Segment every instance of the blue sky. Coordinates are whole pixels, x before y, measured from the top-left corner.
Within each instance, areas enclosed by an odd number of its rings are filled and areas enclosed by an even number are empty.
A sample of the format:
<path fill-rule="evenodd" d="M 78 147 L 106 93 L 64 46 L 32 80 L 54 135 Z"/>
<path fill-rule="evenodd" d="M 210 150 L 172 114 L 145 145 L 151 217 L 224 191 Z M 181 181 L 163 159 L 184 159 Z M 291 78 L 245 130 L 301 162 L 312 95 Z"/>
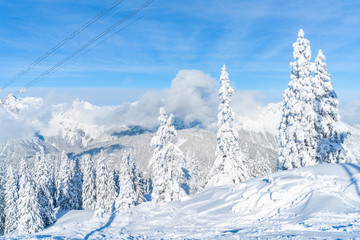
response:
<path fill-rule="evenodd" d="M 202 71 L 217 79 L 222 65 L 226 63 L 230 78 L 236 89 L 262 91 L 272 93 L 279 93 L 279 100 L 290 79 L 289 63 L 292 59 L 292 43 L 296 40 L 298 29 L 303 28 L 305 35 L 310 41 L 314 59 L 318 50 L 322 49 L 327 58 L 328 70 L 332 77 L 335 90 L 341 94 L 351 91 L 355 97 L 360 88 L 360 1 L 297 1 L 284 1 L 190 0 L 156 0 L 148 9 L 140 14 L 143 18 L 119 33 L 68 62 L 58 71 L 35 86 L 36 90 L 49 88 L 60 89 L 70 89 L 99 88 L 106 96 L 106 89 L 121 89 L 117 94 L 123 95 L 122 100 L 133 100 L 149 89 L 168 88 L 180 69 L 194 69 Z M 26 1 L 10 0 L 0 0 L 0 83 L 4 83 L 113 2 L 113 0 L 30 0 Z M 54 55 L 13 85 L 10 90 L 20 88 L 28 82 L 71 53 L 115 22 L 125 16 L 130 10 L 144 2 L 139 0 L 124 0 L 118 9 L 100 22 L 85 31 Z M 130 94 L 124 94 L 124 90 L 129 89 Z"/>

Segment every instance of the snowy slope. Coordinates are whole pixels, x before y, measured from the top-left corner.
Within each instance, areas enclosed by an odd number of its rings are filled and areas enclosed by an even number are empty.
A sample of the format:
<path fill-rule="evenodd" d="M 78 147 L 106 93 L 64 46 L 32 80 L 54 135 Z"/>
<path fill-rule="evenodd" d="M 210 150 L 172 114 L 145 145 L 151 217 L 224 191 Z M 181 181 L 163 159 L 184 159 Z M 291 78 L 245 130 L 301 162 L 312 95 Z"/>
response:
<path fill-rule="evenodd" d="M 29 238 L 68 239 L 232 239 L 253 239 L 258 237 L 262 239 L 307 239 L 311 238 L 332 239 L 345 239 L 360 237 L 360 165 L 350 164 L 323 164 L 294 170 L 274 173 L 265 177 L 253 179 L 234 186 L 215 187 L 206 189 L 199 194 L 171 203 L 156 204 L 151 202 L 145 203 L 125 212 L 116 212 L 112 215 L 104 218 L 93 218 L 91 211 L 72 211 L 61 217 L 55 225 Z M 16 240 L 20 236 L 12 236 Z"/>

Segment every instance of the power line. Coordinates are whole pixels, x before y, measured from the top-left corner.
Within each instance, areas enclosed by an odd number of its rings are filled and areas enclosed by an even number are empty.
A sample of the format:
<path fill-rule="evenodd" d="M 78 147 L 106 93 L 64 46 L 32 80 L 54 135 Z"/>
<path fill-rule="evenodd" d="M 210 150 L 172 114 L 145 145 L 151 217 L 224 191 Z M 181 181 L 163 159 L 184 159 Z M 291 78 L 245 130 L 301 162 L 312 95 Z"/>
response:
<path fill-rule="evenodd" d="M 28 83 L 21 89 L 15 92 L 14 95 L 18 93 L 22 93 L 27 89 L 35 85 L 41 81 L 46 77 L 57 70 L 59 68 L 68 61 L 80 53 L 94 43 L 116 28 L 127 20 L 135 15 L 152 3 L 155 0 L 148 0 L 130 13 L 126 16 L 115 23 L 103 32 L 85 44 L 74 52 L 63 59 L 56 64 L 45 72 L 40 75 Z M 124 29 L 125 29 L 125 27 L 121 29 L 118 32 Z M 9 97 L 7 97 L 2 101 L 4 101 Z M 139 20 L 140 18 L 135 21 L 135 22 Z M 128 25 L 129 26 L 132 24 Z"/>
<path fill-rule="evenodd" d="M 101 12 L 75 31 L 63 40 L 51 49 L 45 53 L 26 68 L 21 71 L 4 84 L 0 90 L 1 91 L 9 86 L 13 83 L 20 78 L 34 67 L 36 66 L 43 60 L 52 54 L 64 45 L 82 32 L 93 24 L 112 10 L 125 0 L 115 0 L 111 5 Z"/>
<path fill-rule="evenodd" d="M 150 14 L 151 11 L 148 11 L 148 12 L 140 16 L 133 21 L 128 24 L 122 28 L 113 33 L 109 36 L 108 36 L 104 39 L 97 43 L 93 46 L 89 48 L 87 48 L 85 52 L 83 52 L 80 56 L 84 55 L 85 54 L 92 49 L 95 48 L 103 43 L 114 36 L 120 32 L 133 25 L 137 22 L 139 21 L 149 14 Z"/>

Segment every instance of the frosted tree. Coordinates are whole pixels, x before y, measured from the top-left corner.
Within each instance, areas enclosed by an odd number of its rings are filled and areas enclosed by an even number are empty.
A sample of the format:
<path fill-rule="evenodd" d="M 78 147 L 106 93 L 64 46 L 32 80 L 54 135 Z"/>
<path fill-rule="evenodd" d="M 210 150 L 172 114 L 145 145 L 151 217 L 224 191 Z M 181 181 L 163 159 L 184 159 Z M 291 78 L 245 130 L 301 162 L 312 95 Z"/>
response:
<path fill-rule="evenodd" d="M 245 164 L 244 157 L 239 147 L 238 140 L 238 132 L 233 128 L 234 113 L 231 107 L 231 97 L 234 92 L 233 88 L 230 85 L 228 74 L 224 65 L 221 73 L 220 80 L 221 86 L 219 91 L 219 95 L 221 102 L 219 106 L 218 121 L 218 125 L 216 153 L 216 159 L 210 173 L 210 179 L 207 186 L 229 185 L 241 182 L 248 178 L 248 170 Z"/>
<path fill-rule="evenodd" d="M 132 166 L 131 170 L 132 170 L 133 181 L 135 185 L 135 191 L 137 196 L 136 205 L 138 205 L 146 201 L 145 196 L 147 185 L 146 187 L 146 182 L 141 171 L 138 170 L 134 161 L 132 161 Z"/>
<path fill-rule="evenodd" d="M 186 168 L 188 172 L 189 184 L 190 193 L 193 194 L 197 193 L 205 187 L 207 180 L 204 174 L 201 170 L 199 161 L 197 157 L 194 153 L 188 152 L 187 152 L 185 157 L 187 166 Z"/>
<path fill-rule="evenodd" d="M 4 173 L 2 168 L 0 168 L 0 235 L 4 233 L 5 227 L 5 215 L 4 211 L 6 206 L 5 203 L 5 180 Z"/>
<path fill-rule="evenodd" d="M 82 200 L 83 202 L 82 207 L 85 209 L 95 209 L 96 205 L 96 175 L 95 171 L 94 162 L 90 155 L 87 154 L 82 157 L 82 165 L 81 163 L 83 175 L 82 196 Z"/>
<path fill-rule="evenodd" d="M 136 205 L 137 201 L 136 187 L 134 181 L 134 176 L 132 170 L 132 163 L 130 155 L 130 154 L 126 151 L 120 163 L 119 181 L 120 185 L 120 189 L 119 194 L 116 199 L 115 205 L 116 209 L 120 209 L 124 210 L 132 207 Z"/>
<path fill-rule="evenodd" d="M 152 138 L 151 145 L 155 146 L 154 154 L 149 163 L 153 165 L 152 178 L 153 187 L 152 192 L 152 200 L 156 202 L 166 202 L 180 199 L 182 196 L 186 195 L 187 186 L 186 186 L 184 173 L 182 167 L 185 167 L 185 160 L 182 151 L 173 143 L 177 134 L 172 122 L 173 118 L 172 113 L 168 119 L 164 108 L 160 108 L 160 112 L 159 121 L 160 125 L 157 132 L 157 135 Z"/>
<path fill-rule="evenodd" d="M 65 210 L 80 209 L 81 207 L 81 191 L 82 187 L 81 178 L 81 174 L 80 176 L 81 171 L 77 160 L 70 160 L 67 156 L 63 150 L 61 157 L 61 162 L 59 174 L 58 192 L 57 196 L 58 196 L 57 202 L 58 206 L 61 210 Z"/>
<path fill-rule="evenodd" d="M 261 154 L 258 149 L 249 153 L 248 157 L 252 160 L 249 166 L 250 171 L 249 174 L 252 178 L 254 178 L 266 175 L 272 173 L 273 169 L 272 162 L 273 156 L 271 156 L 267 153 L 262 152 Z"/>
<path fill-rule="evenodd" d="M 292 69 L 291 80 L 288 89 L 285 90 L 283 97 L 282 117 L 279 129 L 279 137 L 280 147 L 278 161 L 278 165 L 279 169 L 287 169 L 316 164 L 317 150 L 319 146 L 319 142 L 318 133 L 316 129 L 316 125 L 318 120 L 318 115 L 316 111 L 315 92 L 315 84 L 311 72 L 314 64 L 310 63 L 311 55 L 310 42 L 304 36 L 304 31 L 300 29 L 297 40 L 293 45 L 293 53 L 294 61 L 289 64 Z"/>
<path fill-rule="evenodd" d="M 58 175 L 57 186 L 57 207 L 61 210 L 70 210 L 70 206 L 67 199 L 69 188 L 69 183 L 71 176 L 70 164 L 69 160 L 64 151 L 61 153 L 60 162 L 60 167 Z"/>
<path fill-rule="evenodd" d="M 16 230 L 18 221 L 19 215 L 17 204 L 18 197 L 18 190 L 17 179 L 15 175 L 11 166 L 9 166 L 7 170 L 5 189 L 5 206 L 6 206 L 4 211 L 5 215 L 5 234 L 13 231 Z"/>
<path fill-rule="evenodd" d="M 45 226 L 51 225 L 56 219 L 52 196 L 52 185 L 53 187 L 52 181 L 48 167 L 48 162 L 45 157 L 44 149 L 42 147 L 41 150 L 37 155 L 36 160 L 37 160 L 36 165 L 35 177 L 37 197 L 38 197 L 38 201 L 41 207 L 40 209 L 40 213 Z"/>
<path fill-rule="evenodd" d="M 108 170 L 107 171 L 109 175 L 108 174 L 107 186 L 106 184 L 107 190 L 107 196 L 105 200 L 105 205 L 107 213 L 112 211 L 114 206 L 115 200 L 118 194 L 117 187 L 118 189 L 116 181 L 118 177 L 116 168 L 114 163 L 113 158 L 110 157 L 108 161 L 106 166 Z"/>
<path fill-rule="evenodd" d="M 44 228 L 44 223 L 41 216 L 40 209 L 41 207 L 38 201 L 37 195 L 35 189 L 34 182 L 31 176 L 27 170 L 28 168 L 24 159 L 21 162 L 21 166 L 19 174 L 20 175 L 19 188 L 19 197 L 17 203 L 19 213 L 19 217 L 17 230 L 19 234 L 31 234 L 39 231 Z"/>
<path fill-rule="evenodd" d="M 101 151 L 100 156 L 98 160 L 96 171 L 96 208 L 95 215 L 98 216 L 102 216 L 106 213 L 110 212 L 112 209 L 114 201 L 111 201 L 111 199 L 115 199 L 116 195 L 114 196 L 110 196 L 110 194 L 115 194 L 116 191 L 110 190 L 113 189 L 115 184 L 113 180 L 112 176 L 110 176 L 106 163 L 106 161 L 105 156 L 103 151 Z M 109 186 L 107 185 L 110 185 L 110 189 L 109 191 Z"/>
<path fill-rule="evenodd" d="M 315 82 L 316 100 L 316 109 L 319 114 L 317 127 L 320 139 L 320 144 L 318 151 L 317 160 L 320 162 L 336 163 L 345 162 L 346 160 L 345 152 L 342 146 L 342 144 L 348 134 L 347 128 L 346 130 L 340 122 L 340 117 L 338 109 L 338 101 L 336 93 L 333 89 L 330 77 L 331 76 L 327 71 L 327 66 L 324 61 L 326 58 L 320 49 L 315 60 L 315 74 L 314 78 Z"/>
<path fill-rule="evenodd" d="M 80 165 L 78 157 L 73 160 L 69 162 L 72 164 L 70 165 L 71 169 L 71 175 L 69 187 L 68 197 L 69 197 L 71 209 L 81 209 L 82 203 L 82 174 Z"/>

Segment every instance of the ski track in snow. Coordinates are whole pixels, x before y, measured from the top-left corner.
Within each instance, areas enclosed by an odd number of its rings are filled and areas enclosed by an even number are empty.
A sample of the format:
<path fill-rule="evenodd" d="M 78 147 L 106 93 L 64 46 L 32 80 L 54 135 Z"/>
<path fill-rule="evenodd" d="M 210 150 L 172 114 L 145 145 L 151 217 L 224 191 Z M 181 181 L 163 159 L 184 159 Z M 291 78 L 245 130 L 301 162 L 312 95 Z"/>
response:
<path fill-rule="evenodd" d="M 150 202 L 144 203 L 127 211 L 115 212 L 103 218 L 93 218 L 93 211 L 86 210 L 80 211 L 71 211 L 60 217 L 56 223 L 43 231 L 32 236 L 8 236 L 4 239 L 155 239 L 253 239 L 257 238 L 266 239 L 307 239 L 311 238 L 328 239 L 360 239 L 360 165 L 354 164 L 324 164 L 310 167 L 274 173 L 270 175 L 246 181 L 235 186 L 225 186 L 208 188 L 196 195 L 184 198 L 180 201 L 158 204 Z"/>

